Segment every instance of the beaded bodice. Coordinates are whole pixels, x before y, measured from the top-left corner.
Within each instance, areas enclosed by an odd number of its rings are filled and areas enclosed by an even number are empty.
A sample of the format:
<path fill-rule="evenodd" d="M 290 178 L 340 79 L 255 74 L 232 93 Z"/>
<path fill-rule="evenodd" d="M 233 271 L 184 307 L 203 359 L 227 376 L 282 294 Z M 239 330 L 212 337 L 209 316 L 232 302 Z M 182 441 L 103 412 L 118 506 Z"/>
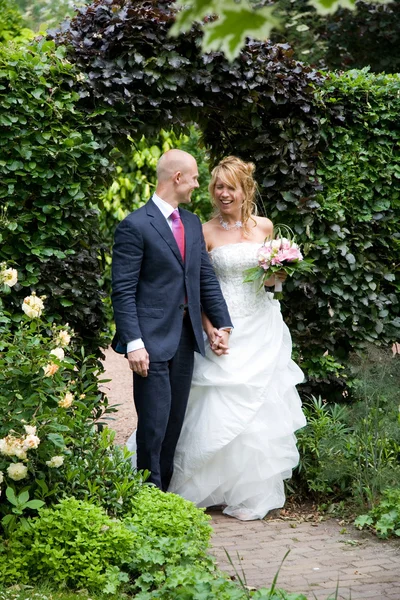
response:
<path fill-rule="evenodd" d="M 266 309 L 271 306 L 272 295 L 260 287 L 260 281 L 249 283 L 243 283 L 245 269 L 257 266 L 257 260 L 258 250 L 261 246 L 261 243 L 235 243 L 214 248 L 209 253 L 210 258 L 219 282 L 231 316 L 245 316 L 250 315 L 260 309 Z"/>

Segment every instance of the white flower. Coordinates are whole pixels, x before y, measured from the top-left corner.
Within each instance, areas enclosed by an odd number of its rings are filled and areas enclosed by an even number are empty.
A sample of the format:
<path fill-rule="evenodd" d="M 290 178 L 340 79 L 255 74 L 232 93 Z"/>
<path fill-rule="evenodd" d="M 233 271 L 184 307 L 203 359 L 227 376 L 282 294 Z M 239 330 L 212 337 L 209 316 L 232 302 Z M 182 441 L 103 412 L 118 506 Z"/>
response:
<path fill-rule="evenodd" d="M 71 335 L 65 330 L 61 330 L 58 334 L 56 339 L 56 343 L 60 346 L 63 347 L 67 347 L 69 344 L 71 339 Z"/>
<path fill-rule="evenodd" d="M 2 471 L 0 471 L 0 484 L 2 483 L 4 479 L 4 475 Z"/>
<path fill-rule="evenodd" d="M 271 243 L 271 248 L 274 249 L 280 249 L 282 244 L 281 240 L 279 239 L 273 239 Z"/>
<path fill-rule="evenodd" d="M 5 284 L 9 287 L 11 288 L 12 287 L 17 283 L 18 279 L 18 273 L 16 269 L 10 268 L 4 268 L 4 269 L 0 271 L 0 282 Z"/>
<path fill-rule="evenodd" d="M 15 481 L 21 480 L 22 479 L 26 477 L 28 472 L 28 468 L 22 463 L 11 463 L 7 469 L 8 476 Z"/>
<path fill-rule="evenodd" d="M 27 435 L 23 442 L 23 448 L 26 450 L 31 449 L 35 449 L 39 446 L 40 442 L 40 438 L 36 435 L 30 434 L 31 435 Z"/>
<path fill-rule="evenodd" d="M 58 468 L 62 465 L 64 461 L 64 457 L 62 456 L 54 456 L 48 461 L 46 461 L 46 465 L 51 468 Z"/>
<path fill-rule="evenodd" d="M 62 361 L 64 359 L 65 355 L 64 351 L 62 348 L 58 347 L 50 351 L 50 355 L 52 355 L 56 357 L 59 361 Z"/>
<path fill-rule="evenodd" d="M 22 306 L 23 311 L 28 317 L 33 318 L 37 318 L 41 315 L 44 308 L 44 304 L 41 298 L 37 297 L 34 291 L 31 296 L 27 296 L 24 300 Z"/>
<path fill-rule="evenodd" d="M 35 435 L 37 430 L 36 426 L 24 425 L 24 428 L 27 435 Z"/>
<path fill-rule="evenodd" d="M 72 404 L 74 400 L 74 397 L 72 393 L 71 392 L 67 392 L 64 397 L 60 400 L 59 399 L 58 405 L 63 408 L 69 408 Z"/>
<path fill-rule="evenodd" d="M 23 440 L 15 437 L 9 434 L 7 437 L 0 440 L 0 453 L 1 453 L 7 456 L 15 456 L 23 460 L 27 459 L 26 450 L 23 445 Z"/>

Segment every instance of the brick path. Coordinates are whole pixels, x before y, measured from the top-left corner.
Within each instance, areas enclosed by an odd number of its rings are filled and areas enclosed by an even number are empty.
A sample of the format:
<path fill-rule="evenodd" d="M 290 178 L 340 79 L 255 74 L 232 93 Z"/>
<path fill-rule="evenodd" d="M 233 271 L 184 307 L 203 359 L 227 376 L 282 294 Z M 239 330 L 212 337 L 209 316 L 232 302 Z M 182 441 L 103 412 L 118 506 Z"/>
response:
<path fill-rule="evenodd" d="M 234 571 L 229 563 L 224 548 L 228 552 L 240 575 L 243 569 L 249 586 L 259 587 L 270 586 L 286 552 L 291 549 L 279 573 L 278 586 L 287 591 L 303 593 L 311 600 L 325 600 L 334 592 L 339 581 L 339 598 L 346 600 L 400 600 L 400 541 L 384 542 L 351 526 L 343 526 L 336 518 L 317 523 L 304 521 L 273 519 L 263 521 L 241 522 L 212 511 L 212 525 L 214 529 L 212 547 L 220 568 L 233 575 Z M 124 358 L 108 349 L 105 364 L 106 368 L 105 379 L 111 379 L 104 387 L 112 404 L 119 404 L 118 416 L 109 426 L 117 430 L 117 441 L 123 444 L 134 427 L 135 416 L 132 399 L 132 378 Z"/>
<path fill-rule="evenodd" d="M 339 582 L 338 598 L 347 600 L 382 599 L 400 600 L 400 543 L 396 541 L 382 541 L 351 526 L 343 526 L 336 518 L 316 523 L 277 519 L 248 522 L 240 522 L 216 512 L 210 512 L 214 532 L 212 547 L 220 568 L 234 575 L 234 570 L 227 559 L 225 548 L 241 577 L 243 569 L 248 585 L 256 587 L 270 586 L 286 552 L 290 551 L 278 575 L 278 586 L 287 591 L 304 593 L 309 599 L 325 600 L 334 593 Z"/>

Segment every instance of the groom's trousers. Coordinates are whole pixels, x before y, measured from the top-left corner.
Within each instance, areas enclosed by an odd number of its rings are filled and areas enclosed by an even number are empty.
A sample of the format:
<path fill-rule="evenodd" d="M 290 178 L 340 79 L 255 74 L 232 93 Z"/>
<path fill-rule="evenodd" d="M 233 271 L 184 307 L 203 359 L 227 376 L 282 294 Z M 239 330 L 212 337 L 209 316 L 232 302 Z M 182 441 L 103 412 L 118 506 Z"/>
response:
<path fill-rule="evenodd" d="M 167 491 L 172 475 L 174 454 L 184 419 L 191 383 L 193 370 L 195 341 L 193 332 L 189 317 L 184 315 L 181 338 L 175 355 L 169 361 L 155 362 L 150 361 L 148 376 L 142 377 L 134 373 L 134 400 L 138 418 L 136 438 L 137 446 L 137 468 L 141 470 L 148 469 L 151 473 L 149 480 L 163 490 Z"/>

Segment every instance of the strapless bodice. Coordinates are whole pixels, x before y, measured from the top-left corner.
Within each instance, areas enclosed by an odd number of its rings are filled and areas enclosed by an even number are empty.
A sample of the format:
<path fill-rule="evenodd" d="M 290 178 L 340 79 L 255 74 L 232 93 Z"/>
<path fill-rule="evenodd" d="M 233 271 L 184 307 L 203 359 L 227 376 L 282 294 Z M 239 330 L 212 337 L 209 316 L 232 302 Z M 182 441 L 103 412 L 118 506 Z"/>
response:
<path fill-rule="evenodd" d="M 272 294 L 264 292 L 266 290 L 260 287 L 260 281 L 249 283 L 243 283 L 244 277 L 244 271 L 249 268 L 257 266 L 258 251 L 262 243 L 237 243 L 216 247 L 208 253 L 218 279 L 231 316 L 246 316 L 251 314 L 260 309 L 266 309 L 271 306 L 271 302 L 278 303 L 272 299 Z"/>

